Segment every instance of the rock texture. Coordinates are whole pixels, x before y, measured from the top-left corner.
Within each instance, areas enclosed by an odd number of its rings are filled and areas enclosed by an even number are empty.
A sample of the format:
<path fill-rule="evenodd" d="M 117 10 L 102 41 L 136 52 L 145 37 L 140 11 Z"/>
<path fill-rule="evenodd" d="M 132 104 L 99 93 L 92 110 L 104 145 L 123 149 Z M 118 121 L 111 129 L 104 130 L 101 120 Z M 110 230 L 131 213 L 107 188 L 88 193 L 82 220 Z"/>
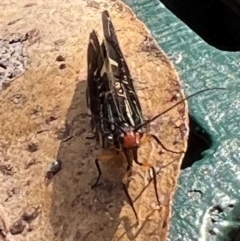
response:
<path fill-rule="evenodd" d="M 10 83 L 12 81 L 24 73 L 25 67 L 27 63 L 27 56 L 24 52 L 24 46 L 23 42 L 27 40 L 27 36 L 23 36 L 22 38 L 12 39 L 0 39 L 0 89 L 2 89 L 2 85 L 3 86 L 7 87 Z"/>
<path fill-rule="evenodd" d="M 86 139 L 90 134 L 89 118 L 79 115 L 86 112 L 85 92 L 86 86 L 86 52 L 90 30 L 95 29 L 102 37 L 101 12 L 105 9 L 109 9 L 120 43 L 129 65 L 144 114 L 148 118 L 164 110 L 183 98 L 181 87 L 177 73 L 167 57 L 157 45 L 146 28 L 136 17 L 128 7 L 117 1 L 78 1 L 56 0 L 52 1 L 2 0 L 0 8 L 0 38 L 10 41 L 16 35 L 28 37 L 23 43 L 30 60 L 24 73 L 5 87 L 0 93 L 0 179 L 1 185 L 0 208 L 1 221 L 0 232 L 0 240 L 37 241 L 45 240 L 52 241 L 80 240 L 84 241 L 165 240 L 170 222 L 172 197 L 176 188 L 181 162 L 183 155 L 166 152 L 152 141 L 144 144 L 139 153 L 140 161 L 147 160 L 155 166 L 158 171 L 158 185 L 161 207 L 157 208 L 153 184 L 148 185 L 149 171 L 134 164 L 132 179 L 129 188 L 130 193 L 134 198 L 140 221 L 139 226 L 135 226 L 136 220 L 122 189 L 121 177 L 124 173 L 122 158 L 116 158 L 110 162 L 101 164 L 103 172 L 99 187 L 94 191 L 90 188 L 98 175 L 93 161 L 101 151 L 95 141 Z M 159 136 L 166 147 L 175 151 L 185 151 L 188 133 L 187 105 L 183 103 L 151 124 L 150 131 Z M 166 168 L 160 168 L 170 163 Z"/>

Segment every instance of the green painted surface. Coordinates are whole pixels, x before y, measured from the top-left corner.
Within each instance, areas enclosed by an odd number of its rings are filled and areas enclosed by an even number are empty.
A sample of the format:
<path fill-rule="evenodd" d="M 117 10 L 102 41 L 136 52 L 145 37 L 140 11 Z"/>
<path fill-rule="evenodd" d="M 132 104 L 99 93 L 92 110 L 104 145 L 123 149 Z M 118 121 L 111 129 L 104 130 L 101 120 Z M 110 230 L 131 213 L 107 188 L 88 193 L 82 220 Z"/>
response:
<path fill-rule="evenodd" d="M 236 229 L 240 227 L 240 119 L 240 53 L 230 53 L 217 50 L 207 44 L 171 13 L 157 0 L 124 0 L 147 25 L 160 45 L 169 56 L 172 57 L 174 63 L 184 84 L 186 95 L 191 94 L 203 88 L 217 86 L 226 87 L 230 90 L 227 92 L 218 91 L 214 92 L 207 92 L 194 98 L 189 101 L 190 112 L 204 129 L 211 135 L 213 142 L 212 148 L 205 152 L 202 159 L 194 164 L 191 168 L 185 169 L 182 173 L 180 179 L 179 187 L 174 200 L 174 210 L 170 238 L 171 241 L 192 241 L 196 240 L 207 241 L 217 240 L 224 241 L 231 240 Z"/>

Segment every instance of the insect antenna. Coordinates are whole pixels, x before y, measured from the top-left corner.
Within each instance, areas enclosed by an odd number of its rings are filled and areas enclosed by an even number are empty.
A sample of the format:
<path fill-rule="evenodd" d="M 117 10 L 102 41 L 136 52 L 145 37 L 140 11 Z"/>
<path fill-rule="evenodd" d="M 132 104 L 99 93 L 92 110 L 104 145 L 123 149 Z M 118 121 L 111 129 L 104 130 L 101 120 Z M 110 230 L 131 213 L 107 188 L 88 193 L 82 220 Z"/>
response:
<path fill-rule="evenodd" d="M 166 113 L 178 105 L 191 98 L 196 95 L 200 94 L 200 93 L 212 90 L 227 90 L 227 88 L 217 87 L 213 88 L 210 88 L 201 90 L 195 93 L 190 95 L 182 100 L 178 102 L 164 111 L 157 115 L 152 118 L 151 118 L 144 123 L 138 126 L 134 129 L 134 131 L 138 131 L 140 129 L 144 126 L 150 123 L 155 120 L 162 115 Z"/>

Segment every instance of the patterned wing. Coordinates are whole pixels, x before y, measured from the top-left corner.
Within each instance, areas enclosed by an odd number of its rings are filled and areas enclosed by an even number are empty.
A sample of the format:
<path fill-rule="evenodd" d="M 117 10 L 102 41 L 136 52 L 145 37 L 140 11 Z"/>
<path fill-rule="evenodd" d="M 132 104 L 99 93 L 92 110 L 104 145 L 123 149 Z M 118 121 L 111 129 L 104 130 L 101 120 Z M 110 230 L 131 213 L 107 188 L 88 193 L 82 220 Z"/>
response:
<path fill-rule="evenodd" d="M 107 91 L 104 88 L 103 79 L 101 76 L 101 71 L 103 67 L 104 63 L 101 53 L 99 41 L 96 32 L 93 30 L 90 34 L 88 48 L 88 52 L 87 56 L 88 66 L 87 89 L 86 94 L 88 109 L 89 107 L 92 117 L 91 121 L 92 127 L 97 135 L 97 139 L 100 139 L 100 143 L 102 146 L 102 136 L 105 132 L 106 134 L 110 132 L 108 127 L 109 123 L 103 121 L 103 118 L 107 118 L 103 114 L 102 109 L 102 105 L 104 102 L 105 95 L 103 94 Z"/>
<path fill-rule="evenodd" d="M 104 62 L 104 66 L 101 72 L 101 76 L 108 79 L 108 93 L 109 103 L 114 103 L 111 110 L 113 115 L 111 116 L 114 120 L 114 122 L 121 126 L 130 126 L 134 127 L 143 123 L 144 122 L 141 107 L 137 96 L 135 91 L 129 69 L 121 51 L 119 43 L 115 33 L 115 30 L 112 23 L 107 11 L 104 11 L 102 15 L 104 38 L 105 38 L 101 47 L 101 52 L 103 56 Z"/>
<path fill-rule="evenodd" d="M 93 115 L 99 115 L 100 107 L 100 100 L 98 97 L 101 90 L 101 81 L 100 72 L 102 67 L 100 66 L 99 65 L 99 61 L 98 61 L 100 53 L 100 46 L 99 41 L 97 35 L 95 31 L 92 31 L 90 34 L 88 47 L 87 58 L 88 67 L 87 88 L 87 93 L 86 91 L 87 97 L 87 103 L 88 107 Z"/>
<path fill-rule="evenodd" d="M 109 122 L 110 120 L 108 114 L 109 104 L 106 98 L 107 94 L 109 91 L 109 81 L 106 75 L 101 75 L 101 73 L 104 68 L 104 57 L 102 53 L 102 49 L 103 45 L 101 47 L 96 33 L 97 32 L 93 31 L 90 34 L 87 55 L 88 71 L 87 84 L 86 97 L 87 101 L 87 105 L 91 113 L 92 117 L 91 122 L 92 128 L 95 132 L 97 140 L 99 141 L 101 146 L 104 148 L 108 146 L 108 142 L 107 140 L 108 136 L 112 133 L 111 126 Z"/>

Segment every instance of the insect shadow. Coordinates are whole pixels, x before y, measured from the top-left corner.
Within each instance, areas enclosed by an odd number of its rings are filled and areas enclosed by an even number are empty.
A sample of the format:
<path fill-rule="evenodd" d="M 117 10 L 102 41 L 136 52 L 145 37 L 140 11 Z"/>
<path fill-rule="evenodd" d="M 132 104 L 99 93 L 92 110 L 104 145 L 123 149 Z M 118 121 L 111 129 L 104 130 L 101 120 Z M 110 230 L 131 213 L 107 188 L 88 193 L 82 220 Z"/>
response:
<path fill-rule="evenodd" d="M 112 240 L 114 234 L 120 222 L 118 217 L 126 198 L 123 192 L 121 182 L 117 177 L 118 170 L 110 164 L 102 165 L 102 170 L 105 177 L 101 179 L 100 186 L 95 190 L 91 190 L 91 184 L 95 181 L 97 173 L 94 163 L 95 156 L 101 151 L 95 140 L 88 140 L 86 137 L 93 135 L 90 132 L 90 119 L 79 114 L 87 112 L 85 91 L 86 89 L 86 81 L 80 81 L 77 85 L 74 95 L 67 114 L 66 124 L 66 128 L 58 133 L 59 136 L 62 140 L 59 149 L 57 157 L 62 163 L 62 170 L 51 179 L 53 190 L 51 216 L 51 224 L 54 230 L 55 235 L 59 241 L 64 241 L 68 239 L 74 240 Z M 111 174 L 110 178 L 105 176 L 109 173 Z M 115 180 L 111 180 L 113 176 Z M 104 239 L 99 238 L 104 236 Z"/>

